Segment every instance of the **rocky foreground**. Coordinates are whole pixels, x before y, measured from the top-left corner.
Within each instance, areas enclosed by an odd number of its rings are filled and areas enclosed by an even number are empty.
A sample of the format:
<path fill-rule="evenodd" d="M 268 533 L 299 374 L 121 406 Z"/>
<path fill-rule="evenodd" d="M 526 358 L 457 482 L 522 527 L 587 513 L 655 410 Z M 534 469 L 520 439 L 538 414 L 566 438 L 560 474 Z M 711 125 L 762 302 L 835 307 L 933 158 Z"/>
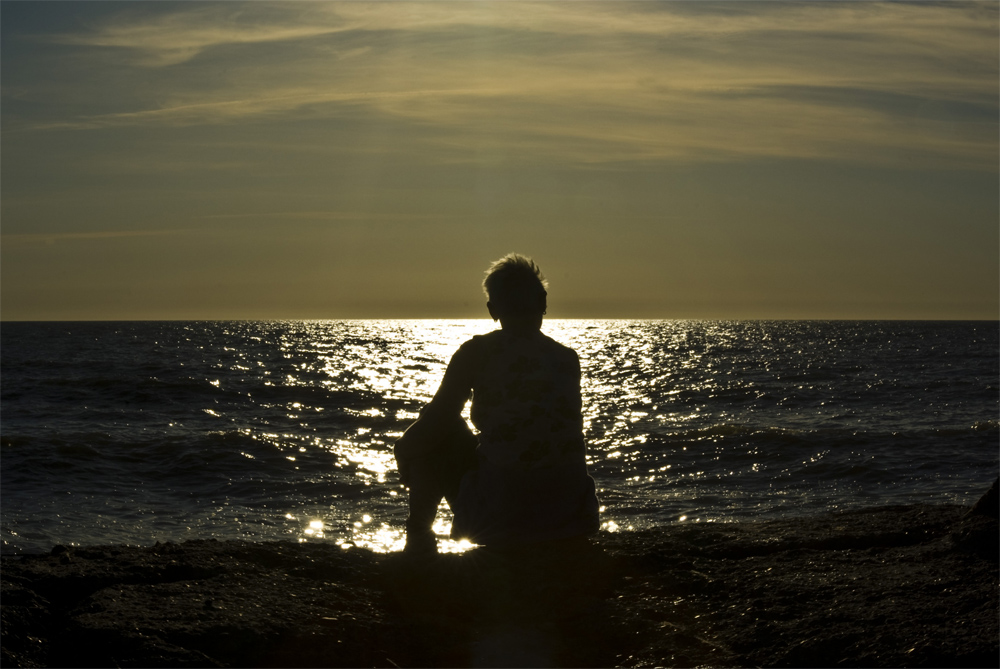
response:
<path fill-rule="evenodd" d="M 998 659 L 998 524 L 994 503 L 976 511 L 954 506 L 907 506 L 781 521 L 677 526 L 653 531 L 599 535 L 586 546 L 561 545 L 520 553 L 477 550 L 422 559 L 319 544 L 194 541 L 140 548 L 112 546 L 53 550 L 51 555 L 2 558 L 2 666 L 147 667 L 284 666 L 787 666 L 996 667 Z"/>

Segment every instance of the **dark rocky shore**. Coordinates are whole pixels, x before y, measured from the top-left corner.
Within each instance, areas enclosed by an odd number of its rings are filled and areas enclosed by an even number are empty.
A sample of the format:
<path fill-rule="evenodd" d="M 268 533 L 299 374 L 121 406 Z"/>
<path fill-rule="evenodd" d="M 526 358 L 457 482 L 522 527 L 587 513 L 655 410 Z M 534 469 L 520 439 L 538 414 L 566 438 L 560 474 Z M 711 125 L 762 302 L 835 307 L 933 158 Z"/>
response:
<path fill-rule="evenodd" d="M 320 544 L 196 541 L 143 547 L 55 548 L 50 555 L 2 558 L 2 666 L 146 667 L 277 666 L 833 666 L 996 667 L 998 659 L 998 525 L 995 499 L 976 510 L 951 506 L 894 507 L 782 521 L 678 526 L 652 531 L 600 535 L 586 546 L 558 545 L 523 553 L 476 551 L 421 559 Z"/>

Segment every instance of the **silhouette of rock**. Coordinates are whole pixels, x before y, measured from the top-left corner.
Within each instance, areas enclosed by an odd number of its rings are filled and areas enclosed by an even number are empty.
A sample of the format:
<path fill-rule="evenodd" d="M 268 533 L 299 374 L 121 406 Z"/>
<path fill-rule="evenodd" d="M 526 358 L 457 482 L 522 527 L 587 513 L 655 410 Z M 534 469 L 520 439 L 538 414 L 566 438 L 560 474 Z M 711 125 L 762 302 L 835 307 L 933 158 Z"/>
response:
<path fill-rule="evenodd" d="M 977 502 L 969 512 L 970 515 L 982 515 L 996 519 L 1000 519 L 1000 476 L 994 482 L 991 487 Z"/>
<path fill-rule="evenodd" d="M 1000 487 L 999 477 L 990 488 L 952 530 L 951 538 L 957 548 L 995 562 L 1000 561 L 1000 528 L 998 508 L 998 487 Z"/>
<path fill-rule="evenodd" d="M 998 527 L 995 519 L 959 506 L 913 505 L 762 522 L 681 524 L 653 530 L 601 534 L 587 545 L 562 544 L 508 552 L 477 549 L 466 553 L 431 556 L 384 555 L 322 543 L 199 541 L 141 547 L 61 547 L 50 555 L 4 556 L 1 566 L 2 666 L 174 666 L 620 666 L 995 666 L 998 650 L 998 574 L 995 550 L 991 556 L 980 539 Z"/>

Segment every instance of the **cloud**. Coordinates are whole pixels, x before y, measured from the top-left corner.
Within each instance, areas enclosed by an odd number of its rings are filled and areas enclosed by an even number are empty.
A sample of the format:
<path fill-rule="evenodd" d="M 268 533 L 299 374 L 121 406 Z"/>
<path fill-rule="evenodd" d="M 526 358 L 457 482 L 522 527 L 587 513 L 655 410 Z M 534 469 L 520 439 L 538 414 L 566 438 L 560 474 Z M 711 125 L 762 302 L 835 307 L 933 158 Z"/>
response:
<path fill-rule="evenodd" d="M 49 39 L 57 43 L 80 46 L 114 48 L 130 50 L 138 64 L 155 67 L 176 65 L 192 59 L 207 49 L 223 45 L 248 44 L 297 40 L 331 33 L 343 29 L 325 22 L 318 23 L 310 19 L 315 15 L 308 6 L 300 6 L 291 11 L 291 3 L 287 6 L 252 3 L 241 5 L 227 3 L 220 5 L 196 6 L 173 12 L 148 14 L 144 11 L 126 11 L 83 33 L 51 35 Z"/>
<path fill-rule="evenodd" d="M 476 29 L 498 30 L 521 36 L 535 35 L 550 39 L 587 36 L 604 39 L 711 40 L 714 48 L 725 50 L 724 41 L 739 49 L 743 39 L 763 35 L 769 38 L 796 37 L 806 40 L 845 40 L 883 45 L 886 53 L 901 49 L 913 53 L 991 58 L 992 54 L 982 52 L 983 40 L 994 38 L 998 9 L 990 3 L 909 4 L 905 3 L 725 2 L 680 3 L 614 2 L 563 3 L 474 2 L 448 3 L 339 2 L 335 3 L 295 2 L 267 3 L 255 2 L 194 6 L 167 13 L 131 11 L 107 20 L 85 33 L 53 35 L 49 39 L 67 44 L 130 49 L 144 64 L 163 66 L 179 64 L 215 47 L 299 41 L 342 33 L 400 36 L 475 34 Z M 850 54 L 840 53 L 841 57 L 851 61 Z"/>
<path fill-rule="evenodd" d="M 993 4 L 807 3 L 288 3 L 199 4 L 162 14 L 135 7 L 84 32 L 50 38 L 95 53 L 118 52 L 117 72 L 140 68 L 153 83 L 130 98 L 130 109 L 68 115 L 29 124 L 40 131 L 270 122 L 364 114 L 380 122 L 425 130 L 409 135 L 427 160 L 462 161 L 473 151 L 505 154 L 510 160 L 557 161 L 586 165 L 612 162 L 735 160 L 751 157 L 813 158 L 901 165 L 930 164 L 996 169 L 998 8 Z"/>

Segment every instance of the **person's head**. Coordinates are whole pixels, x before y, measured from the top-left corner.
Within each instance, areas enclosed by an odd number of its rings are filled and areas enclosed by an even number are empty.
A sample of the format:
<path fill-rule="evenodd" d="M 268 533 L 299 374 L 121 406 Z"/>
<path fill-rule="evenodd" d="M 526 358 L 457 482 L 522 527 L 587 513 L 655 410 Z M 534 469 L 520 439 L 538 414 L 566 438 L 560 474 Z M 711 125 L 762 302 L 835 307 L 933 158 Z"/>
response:
<path fill-rule="evenodd" d="M 488 299 L 487 307 L 494 320 L 500 320 L 502 324 L 538 324 L 534 327 L 540 327 L 542 315 L 546 312 L 547 283 L 537 265 L 528 257 L 515 253 L 511 253 L 492 263 L 483 282 L 483 287 Z"/>

